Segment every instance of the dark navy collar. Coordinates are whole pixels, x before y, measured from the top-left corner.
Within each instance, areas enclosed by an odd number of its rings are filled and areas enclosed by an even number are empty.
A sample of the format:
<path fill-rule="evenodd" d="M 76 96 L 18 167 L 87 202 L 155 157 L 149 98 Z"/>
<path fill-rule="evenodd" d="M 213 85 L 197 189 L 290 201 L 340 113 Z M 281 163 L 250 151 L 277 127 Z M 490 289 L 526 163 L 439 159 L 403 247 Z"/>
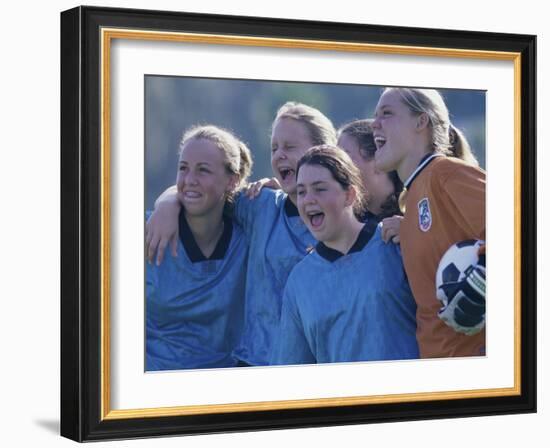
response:
<path fill-rule="evenodd" d="M 375 214 L 368 210 L 364 210 L 366 211 L 362 214 L 360 221 L 364 223 L 374 222 L 377 224 L 381 221 L 381 217 L 380 216 Z"/>
<path fill-rule="evenodd" d="M 299 213 L 297 208 L 293 202 L 291 201 L 289 196 L 287 195 L 285 199 L 284 210 L 287 217 L 292 217 L 299 216 Z"/>
<path fill-rule="evenodd" d="M 348 252 L 348 254 L 361 251 L 365 247 L 372 237 L 376 228 L 376 224 L 372 225 L 372 220 L 371 223 L 366 223 L 361 230 L 355 242 Z M 342 253 L 337 250 L 327 247 L 324 243 L 320 242 L 316 246 L 316 250 L 319 255 L 328 261 L 333 262 L 337 260 L 346 254 Z"/>
<path fill-rule="evenodd" d="M 229 246 L 231 240 L 233 229 L 232 220 L 225 215 L 223 216 L 224 226 L 223 232 L 212 254 L 209 258 L 205 257 L 198 245 L 194 237 L 185 217 L 184 209 L 182 208 L 179 215 L 179 233 L 180 239 L 191 262 L 197 262 L 213 260 L 221 260 L 224 258 Z"/>

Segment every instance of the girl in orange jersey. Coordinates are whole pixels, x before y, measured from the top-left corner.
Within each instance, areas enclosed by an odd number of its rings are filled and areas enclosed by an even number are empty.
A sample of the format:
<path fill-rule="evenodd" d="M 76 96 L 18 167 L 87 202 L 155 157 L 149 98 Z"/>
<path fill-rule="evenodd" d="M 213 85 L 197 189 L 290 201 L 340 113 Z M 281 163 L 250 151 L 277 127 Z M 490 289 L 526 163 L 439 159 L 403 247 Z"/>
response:
<path fill-rule="evenodd" d="M 377 168 L 386 172 L 396 170 L 405 187 L 402 202 L 404 217 L 399 232 L 405 268 L 417 305 L 417 336 L 421 357 L 477 356 L 485 354 L 485 254 L 480 254 L 478 263 L 470 269 L 465 279 L 455 285 L 451 294 L 453 299 L 443 310 L 436 296 L 435 275 L 441 257 L 452 244 L 467 239 L 485 239 L 485 172 L 479 168 L 465 138 L 450 122 L 448 110 L 440 94 L 433 89 L 387 88 L 383 93 L 376 107 L 373 129 L 377 150 L 375 156 Z"/>

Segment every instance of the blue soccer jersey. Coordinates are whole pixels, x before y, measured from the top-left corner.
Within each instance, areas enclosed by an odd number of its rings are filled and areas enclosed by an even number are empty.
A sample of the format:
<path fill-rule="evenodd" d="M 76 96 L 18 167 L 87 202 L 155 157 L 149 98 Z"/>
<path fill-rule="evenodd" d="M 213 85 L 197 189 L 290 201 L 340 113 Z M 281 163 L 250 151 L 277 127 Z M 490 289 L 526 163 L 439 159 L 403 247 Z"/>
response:
<path fill-rule="evenodd" d="M 419 354 L 416 338 L 416 306 L 405 275 L 399 248 L 396 244 L 385 244 L 381 239 L 379 226 L 372 234 L 372 227 L 366 224 L 348 254 L 344 255 L 319 243 L 316 250 L 303 259 L 294 269 L 289 277 L 284 295 L 280 326 L 272 360 L 274 364 L 299 364 L 404 359 L 418 358 Z"/>
<path fill-rule="evenodd" d="M 306 254 L 308 249 L 317 243 L 299 216 L 296 208 L 285 193 L 280 190 L 263 189 L 258 197 L 251 200 L 242 194 L 236 199 L 234 214 L 235 219 L 243 228 L 249 242 L 249 254 L 246 285 L 245 314 L 245 321 L 242 339 L 234 354 L 241 362 L 251 365 L 268 365 L 271 355 L 271 348 L 279 323 L 283 293 L 288 276 L 293 268 Z"/>
<path fill-rule="evenodd" d="M 187 224 L 182 210 L 180 214 L 180 238 L 177 258 L 168 256 L 160 266 L 146 264 L 146 371 L 198 368 L 233 367 L 237 362 L 230 354 L 240 339 L 242 332 L 247 253 L 247 242 L 241 228 L 229 219 L 224 217 L 224 231 L 212 255 L 207 259 L 200 251 Z"/>

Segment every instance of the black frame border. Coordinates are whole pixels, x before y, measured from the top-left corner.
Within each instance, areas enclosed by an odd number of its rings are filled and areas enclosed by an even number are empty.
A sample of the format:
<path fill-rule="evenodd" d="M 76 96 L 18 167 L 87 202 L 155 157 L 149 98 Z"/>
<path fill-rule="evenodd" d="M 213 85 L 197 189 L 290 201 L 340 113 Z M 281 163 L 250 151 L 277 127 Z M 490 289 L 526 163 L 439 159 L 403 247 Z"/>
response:
<path fill-rule="evenodd" d="M 536 217 L 536 36 L 526 35 L 293 20 L 95 7 L 78 7 L 61 13 L 61 337 L 61 435 L 77 441 L 84 441 L 306 427 L 536 412 L 536 291 Z M 101 87 L 100 27 L 296 39 L 342 41 L 440 48 L 513 52 L 521 53 L 521 361 L 521 395 L 515 396 L 283 410 L 225 413 L 188 416 L 101 420 L 101 320 L 101 247 L 100 121 Z"/>

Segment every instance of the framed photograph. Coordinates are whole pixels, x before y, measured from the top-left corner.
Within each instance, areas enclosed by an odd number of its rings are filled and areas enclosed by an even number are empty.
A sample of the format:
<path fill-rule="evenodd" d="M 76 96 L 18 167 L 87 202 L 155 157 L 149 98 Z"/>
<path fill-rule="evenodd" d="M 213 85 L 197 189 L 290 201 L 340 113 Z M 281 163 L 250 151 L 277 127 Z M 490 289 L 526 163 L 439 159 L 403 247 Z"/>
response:
<path fill-rule="evenodd" d="M 61 281 L 61 435 L 77 441 L 130 438 L 536 412 L 536 119 L 535 36 L 121 9 L 78 7 L 61 13 Z M 399 254 L 389 278 L 371 255 L 348 269 L 344 280 L 323 275 L 320 262 L 308 272 L 306 261 L 317 257 L 328 263 L 368 249 L 391 227 L 382 218 L 402 214 L 397 197 L 404 184 L 409 199 L 422 169 L 452 157 L 429 157 L 408 172 L 400 165 L 384 171 L 386 181 L 395 175 L 391 214 L 375 204 L 374 187 L 368 186 L 366 208 L 354 214 L 365 224 L 344 251 L 335 251 L 329 231 L 332 209 L 322 205 L 314 210 L 305 205 L 316 183 L 303 168 L 289 142 L 305 129 L 311 145 L 355 162 L 343 139 L 357 123 L 368 128 L 378 168 L 388 161 L 392 140 L 389 98 L 417 91 L 434 93 L 446 109 L 446 146 L 451 151 L 465 137 L 473 154 L 456 163 L 483 176 L 482 200 L 471 216 L 483 223 L 484 261 L 483 316 L 475 335 L 461 335 L 462 349 L 435 349 L 425 342 L 428 332 L 411 269 L 424 269 L 423 252 L 412 257 L 405 234 L 411 214 L 408 202 L 401 225 L 401 244 L 380 242 L 381 252 Z M 161 262 L 145 220 L 166 188 L 166 204 L 175 198 L 174 230 Z M 414 201 L 416 225 L 423 233 L 438 225 L 436 204 L 422 197 Z M 378 290 L 388 283 L 398 300 L 410 300 L 411 308 L 396 304 L 392 316 L 403 325 L 399 331 L 385 321 L 390 306 L 376 307 L 368 300 L 395 295 Z M 225 170 L 216 175 L 202 158 L 214 141 L 216 158 L 223 146 Z M 273 178 L 254 199 L 247 199 L 240 186 L 264 178 Z M 436 309 L 437 337 L 462 325 L 451 316 L 449 325 L 443 324 Z M 299 258 L 289 248 L 298 232 L 312 237 L 301 241 Z M 475 193 L 467 189 L 458 208 L 471 207 Z M 435 120 L 418 118 L 416 128 L 435 129 Z M 439 295 L 442 317 L 454 298 Z M 277 219 L 293 230 L 286 237 L 273 223 Z M 311 315 L 325 326 L 311 330 Z M 373 327 L 384 337 L 370 341 Z M 310 275 L 306 293 L 299 283 Z M 201 220 L 202 207 L 213 213 Z M 338 317 L 329 315 L 336 303 Z M 195 291 L 206 291 L 197 302 Z M 369 215 L 377 218 L 371 229 Z"/>

